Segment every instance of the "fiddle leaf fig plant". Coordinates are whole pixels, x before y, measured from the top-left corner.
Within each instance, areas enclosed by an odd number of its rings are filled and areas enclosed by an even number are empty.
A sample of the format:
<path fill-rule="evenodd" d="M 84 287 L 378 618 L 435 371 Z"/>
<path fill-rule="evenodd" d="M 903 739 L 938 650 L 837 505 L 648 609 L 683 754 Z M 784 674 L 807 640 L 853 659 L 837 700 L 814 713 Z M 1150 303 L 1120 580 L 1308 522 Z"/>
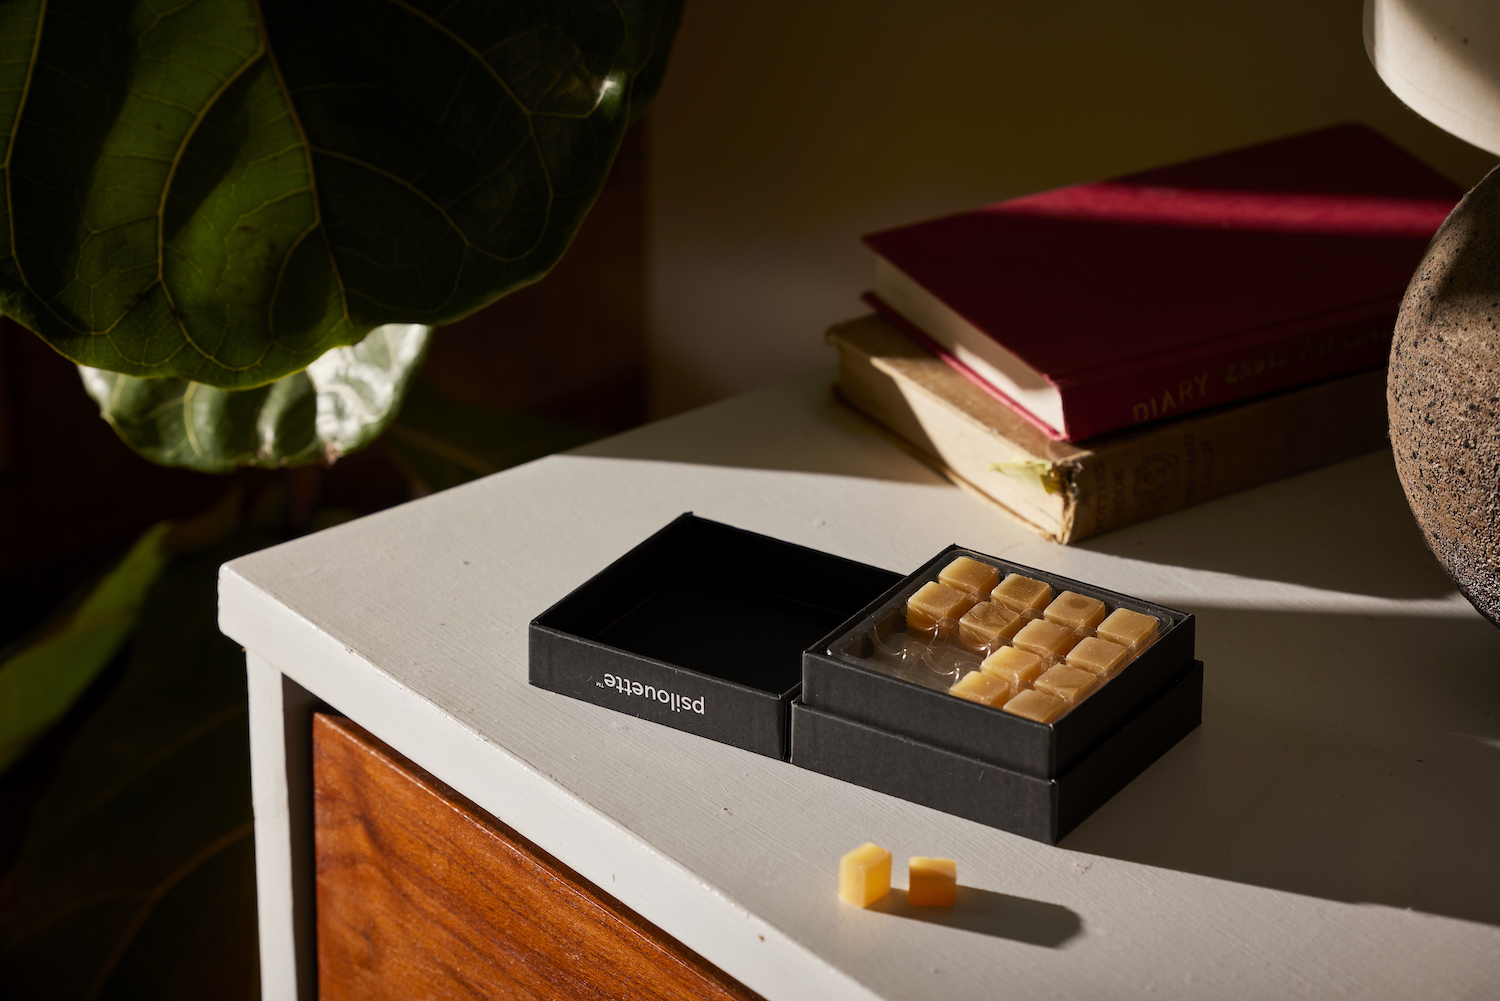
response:
<path fill-rule="evenodd" d="M 432 328 L 416 324 L 387 324 L 375 329 L 356 345 L 330 349 L 304 370 L 255 389 L 226 390 L 183 379 L 144 379 L 80 365 L 85 388 L 118 434 L 138 452 L 155 462 L 217 474 L 243 466 L 279 467 L 300 465 L 320 460 L 330 463 L 369 444 L 390 425 L 425 355 Z"/>
<path fill-rule="evenodd" d="M 390 432 L 389 455 L 416 492 L 440 489 L 578 441 L 579 428 L 459 405 L 417 378 L 433 329 L 542 277 L 563 253 L 602 187 L 624 131 L 658 89 L 683 0 L 0 0 L 0 309 L 79 366 L 84 387 L 122 439 L 153 462 L 210 472 L 331 462 Z M 207 516 L 155 527 L 54 617 L 0 653 L 0 997 L 210 997 L 255 989 L 256 914 L 243 652 L 216 629 L 216 570 L 223 560 L 359 514 L 340 501 L 313 508 L 320 473 L 264 475 L 244 471 Z"/>
<path fill-rule="evenodd" d="M 541 277 L 560 257 L 599 191 L 627 124 L 647 105 L 661 80 L 682 0 L 492 3 L 485 0 L 10 0 L 0 4 L 0 135 L 4 197 L 0 210 L 0 309 L 86 369 L 85 383 L 127 441 L 157 461 L 217 470 L 232 464 L 294 464 L 328 457 L 299 430 L 287 443 L 266 445 L 266 405 L 228 396 L 245 390 L 284 402 L 305 395 L 306 386 L 265 389 L 386 324 L 437 325 L 452 322 Z M 157 397 L 179 409 L 167 431 L 147 403 Z M 101 374 L 172 382 L 172 388 L 137 386 Z M 195 410 L 189 403 L 216 390 L 216 405 Z M 205 451 L 189 442 L 219 440 Z"/>

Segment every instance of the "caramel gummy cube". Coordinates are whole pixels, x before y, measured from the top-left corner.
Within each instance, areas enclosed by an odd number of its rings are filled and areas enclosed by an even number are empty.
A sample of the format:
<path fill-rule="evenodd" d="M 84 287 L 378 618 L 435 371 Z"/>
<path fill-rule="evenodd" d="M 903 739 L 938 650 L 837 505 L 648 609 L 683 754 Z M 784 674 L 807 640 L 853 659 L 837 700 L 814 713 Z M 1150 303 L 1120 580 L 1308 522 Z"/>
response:
<path fill-rule="evenodd" d="M 857 907 L 866 907 L 889 894 L 892 856 L 889 851 L 873 843 L 867 842 L 841 857 L 839 867 L 839 899 Z"/>
<path fill-rule="evenodd" d="M 1067 655 L 1067 662 L 1070 666 L 1084 670 L 1103 678 L 1111 676 L 1127 659 L 1129 651 L 1126 647 L 1097 637 L 1082 639 Z"/>
<path fill-rule="evenodd" d="M 1031 685 L 1043 671 L 1043 662 L 1040 656 L 1010 646 L 999 649 L 986 658 L 981 664 L 981 672 L 992 674 L 1008 682 L 1017 690 Z"/>
<path fill-rule="evenodd" d="M 1015 636 L 1013 642 L 1017 648 L 1043 656 L 1054 656 L 1061 657 L 1071 650 L 1077 640 L 1072 630 L 1044 619 L 1037 619 L 1027 623 Z"/>
<path fill-rule="evenodd" d="M 999 579 L 999 569 L 968 557 L 960 556 L 949 563 L 938 575 L 939 582 L 947 586 L 961 591 L 987 593 L 995 587 Z"/>
<path fill-rule="evenodd" d="M 952 907 L 956 902 L 956 861 L 944 858 L 911 857 L 909 861 L 909 876 L 908 903 L 919 906 L 939 906 Z"/>
<path fill-rule="evenodd" d="M 1153 616 L 1123 608 L 1117 608 L 1097 628 L 1098 637 L 1124 646 L 1138 649 L 1153 639 L 1158 628 L 1158 620 Z"/>
<path fill-rule="evenodd" d="M 1049 584 L 1016 574 L 1010 574 L 992 592 L 991 597 L 993 601 L 1004 605 L 1018 612 L 1023 612 L 1028 609 L 1041 610 L 1050 603 L 1052 594 Z"/>
<path fill-rule="evenodd" d="M 936 582 L 928 582 L 910 596 L 906 608 L 906 620 L 908 627 L 921 631 L 931 629 L 943 619 L 959 619 L 974 603 L 973 598 L 967 593 Z"/>
<path fill-rule="evenodd" d="M 1027 718 L 1040 723 L 1050 723 L 1063 713 L 1067 706 L 1063 700 L 1034 689 L 1030 689 L 1019 693 L 1003 706 L 1003 711 Z"/>
<path fill-rule="evenodd" d="M 1097 626 L 1105 617 L 1105 606 L 1103 602 L 1071 591 L 1063 591 L 1045 609 L 1045 617 L 1050 621 L 1071 629 L 1090 628 Z"/>
<path fill-rule="evenodd" d="M 1096 684 L 1098 679 L 1095 675 L 1085 670 L 1064 665 L 1058 665 L 1045 672 L 1035 683 L 1035 690 L 1054 696 L 1070 704 L 1076 703 L 1086 696 Z"/>
<path fill-rule="evenodd" d="M 986 601 L 975 605 L 959 621 L 958 639 L 963 646 L 977 650 L 994 646 L 999 640 L 1011 638 L 1023 623 L 1018 614 L 1002 606 Z"/>
<path fill-rule="evenodd" d="M 1010 697 L 1012 690 L 1011 683 L 998 676 L 981 670 L 968 673 L 949 689 L 950 694 L 981 704 L 998 707 L 1004 704 Z"/>

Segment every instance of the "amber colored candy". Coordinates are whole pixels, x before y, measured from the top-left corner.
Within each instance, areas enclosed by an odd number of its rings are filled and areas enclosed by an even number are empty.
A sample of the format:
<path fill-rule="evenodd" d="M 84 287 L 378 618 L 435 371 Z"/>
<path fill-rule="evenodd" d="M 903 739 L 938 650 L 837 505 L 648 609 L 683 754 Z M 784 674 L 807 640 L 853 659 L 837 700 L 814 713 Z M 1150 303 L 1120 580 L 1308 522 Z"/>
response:
<path fill-rule="evenodd" d="M 908 904 L 920 906 L 953 906 L 956 902 L 956 860 L 944 858 L 911 857 L 909 861 L 909 875 Z"/>
<path fill-rule="evenodd" d="M 1051 602 L 1052 592 L 1050 585 L 1018 574 L 1009 574 L 991 593 L 991 600 L 1004 605 L 1018 612 L 1023 612 L 1029 609 L 1040 611 Z"/>
<path fill-rule="evenodd" d="M 839 898 L 845 902 L 857 907 L 866 907 L 889 894 L 892 856 L 889 851 L 871 842 L 868 842 L 842 856 L 839 865 Z"/>
<path fill-rule="evenodd" d="M 939 572 L 938 579 L 940 583 L 961 591 L 987 594 L 995 587 L 999 579 L 999 569 L 970 557 L 960 556 L 952 561 Z"/>
<path fill-rule="evenodd" d="M 932 629 L 942 619 L 958 619 L 974 605 L 974 600 L 969 594 L 934 581 L 926 583 L 908 598 L 906 609 L 906 622 L 909 628 L 921 631 Z"/>

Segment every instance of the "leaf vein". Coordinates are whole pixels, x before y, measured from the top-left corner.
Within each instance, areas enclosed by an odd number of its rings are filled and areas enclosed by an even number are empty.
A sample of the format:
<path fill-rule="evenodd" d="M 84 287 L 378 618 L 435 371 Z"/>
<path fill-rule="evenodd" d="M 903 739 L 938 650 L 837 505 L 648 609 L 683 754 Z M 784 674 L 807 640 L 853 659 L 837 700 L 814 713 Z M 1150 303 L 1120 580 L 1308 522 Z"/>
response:
<path fill-rule="evenodd" d="M 185 133 L 174 156 L 163 186 L 158 208 L 157 239 L 157 279 L 170 311 L 185 341 L 206 358 L 212 358 L 198 346 L 179 313 L 164 276 L 165 256 L 165 212 L 176 175 L 186 151 L 198 129 L 221 97 L 237 81 L 265 54 L 263 39 L 262 46 L 249 56 L 210 96 Z"/>
<path fill-rule="evenodd" d="M 20 260 L 16 238 L 11 165 L 16 141 L 29 96 L 48 7 L 48 0 L 41 0 L 39 7 L 31 54 L 21 92 L 15 117 L 7 143 L 4 161 L 0 168 L 4 173 L 7 222 L 9 230 L 10 255 L 24 287 L 31 291 Z M 47 309 L 52 312 L 50 304 Z"/>
<path fill-rule="evenodd" d="M 533 112 L 521 100 L 508 83 L 488 60 L 465 40 L 440 21 L 413 7 L 404 0 L 387 1 L 434 27 L 458 45 L 482 66 L 525 115 L 530 139 L 535 151 L 547 188 L 547 194 L 542 223 L 536 241 L 520 256 L 524 257 L 539 245 L 550 227 L 550 218 L 555 196 L 555 191 L 547 161 L 535 132 Z M 499 260 L 515 260 L 520 258 L 500 258 L 488 253 Z"/>
<path fill-rule="evenodd" d="M 166 163 L 173 163 L 173 158 L 157 154 L 134 151 L 107 151 L 102 155 L 109 158 L 142 159 Z"/>
<path fill-rule="evenodd" d="M 286 270 L 296 250 L 306 238 L 318 229 L 319 225 L 316 221 L 294 240 L 287 250 L 280 265 L 268 306 L 268 330 L 271 335 L 270 339 L 275 343 L 274 322 L 274 316 L 277 302 Z"/>
<path fill-rule="evenodd" d="M 197 113 L 191 106 L 132 87 L 127 92 L 144 101 L 159 104 L 180 110 L 192 115 Z"/>
<path fill-rule="evenodd" d="M 397 175 L 357 157 L 315 146 L 313 152 L 347 162 L 370 171 L 395 183 L 409 191 L 440 214 L 444 221 L 460 238 L 467 249 L 499 261 L 508 262 L 517 258 L 506 258 L 492 253 L 476 246 L 443 206 L 411 182 Z"/>
<path fill-rule="evenodd" d="M 266 53 L 277 84 L 285 100 L 289 115 L 303 145 L 309 186 L 312 196 L 314 217 L 313 226 L 319 230 L 339 294 L 344 322 L 352 328 L 353 321 L 349 311 L 347 290 L 335 255 L 323 227 L 321 204 L 317 189 L 316 169 L 313 159 L 313 149 L 304 125 L 292 99 L 292 95 L 270 44 L 260 0 L 251 0 L 263 49 Z M 276 342 L 273 311 L 267 318 L 270 341 Z M 280 282 L 278 275 L 278 291 Z"/>
<path fill-rule="evenodd" d="M 178 13 L 193 4 L 197 0 L 187 0 L 174 8 L 158 13 L 151 23 L 141 32 L 142 36 L 154 30 L 160 23 L 164 19 Z"/>
<path fill-rule="evenodd" d="M 276 196 L 265 200 L 257 206 L 242 213 L 236 218 L 236 222 L 240 222 L 253 215 L 260 212 L 273 205 L 290 198 L 311 192 L 311 186 L 304 186 L 295 189 L 291 189 Z"/>

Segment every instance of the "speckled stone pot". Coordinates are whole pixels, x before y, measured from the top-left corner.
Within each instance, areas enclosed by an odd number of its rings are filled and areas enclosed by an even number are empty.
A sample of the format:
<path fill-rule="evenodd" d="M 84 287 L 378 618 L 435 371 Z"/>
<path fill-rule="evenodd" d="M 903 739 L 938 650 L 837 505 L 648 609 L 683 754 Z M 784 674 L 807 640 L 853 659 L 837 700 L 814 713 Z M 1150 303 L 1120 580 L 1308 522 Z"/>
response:
<path fill-rule="evenodd" d="M 1500 170 L 1496 168 L 1468 193 L 1441 227 L 1408 288 L 1400 310 L 1390 358 L 1387 393 L 1390 430 L 1397 469 L 1412 510 L 1430 548 L 1465 595 L 1485 617 L 1500 626 Z"/>

